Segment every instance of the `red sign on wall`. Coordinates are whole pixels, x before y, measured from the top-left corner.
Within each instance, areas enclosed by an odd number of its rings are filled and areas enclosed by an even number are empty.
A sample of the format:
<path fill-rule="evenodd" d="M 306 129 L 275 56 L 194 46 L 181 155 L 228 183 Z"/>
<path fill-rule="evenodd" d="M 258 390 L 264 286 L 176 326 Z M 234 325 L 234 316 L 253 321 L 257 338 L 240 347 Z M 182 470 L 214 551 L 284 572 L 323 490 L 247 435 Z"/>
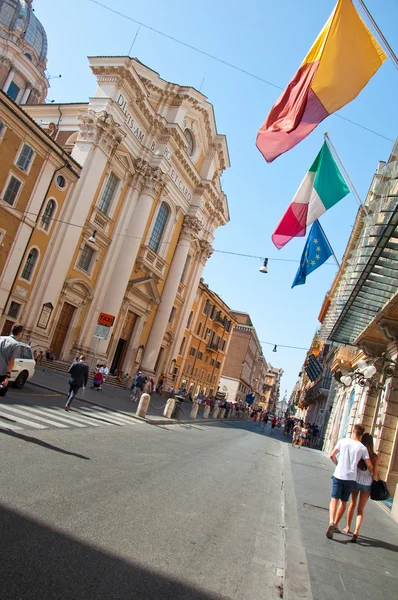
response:
<path fill-rule="evenodd" d="M 98 319 L 98 324 L 101 325 L 105 326 L 110 327 L 113 325 L 115 318 L 116 317 L 105 313 L 100 313 Z"/>

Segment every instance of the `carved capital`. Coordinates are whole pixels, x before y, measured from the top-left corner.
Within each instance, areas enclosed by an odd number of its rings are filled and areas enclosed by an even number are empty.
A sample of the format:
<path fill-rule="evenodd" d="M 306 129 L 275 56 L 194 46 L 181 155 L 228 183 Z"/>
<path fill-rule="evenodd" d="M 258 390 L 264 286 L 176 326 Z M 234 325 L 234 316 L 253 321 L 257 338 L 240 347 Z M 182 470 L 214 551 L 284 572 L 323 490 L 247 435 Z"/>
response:
<path fill-rule="evenodd" d="M 80 131 L 79 136 L 79 140 L 91 142 L 101 147 L 108 155 L 114 152 L 126 135 L 122 130 L 120 124 L 116 123 L 111 115 L 105 111 L 97 113 L 90 109 L 87 113 L 79 112 L 78 116 Z"/>
<path fill-rule="evenodd" d="M 191 241 L 197 238 L 199 234 L 202 229 L 202 225 L 201 221 L 196 217 L 194 217 L 187 215 L 184 218 L 183 226 L 180 234 L 180 238 L 188 239 Z"/>
<path fill-rule="evenodd" d="M 158 168 L 155 169 L 151 168 L 147 173 L 144 180 L 143 185 L 143 192 L 155 197 L 166 185 L 166 175 Z"/>
<path fill-rule="evenodd" d="M 212 249 L 211 243 L 206 240 L 200 240 L 199 243 L 201 255 L 201 258 L 205 261 L 207 261 L 211 256 L 213 252 L 213 247 Z"/>
<path fill-rule="evenodd" d="M 378 328 L 382 333 L 388 342 L 398 342 L 398 322 L 394 320 L 386 318 L 382 318 L 378 324 Z"/>

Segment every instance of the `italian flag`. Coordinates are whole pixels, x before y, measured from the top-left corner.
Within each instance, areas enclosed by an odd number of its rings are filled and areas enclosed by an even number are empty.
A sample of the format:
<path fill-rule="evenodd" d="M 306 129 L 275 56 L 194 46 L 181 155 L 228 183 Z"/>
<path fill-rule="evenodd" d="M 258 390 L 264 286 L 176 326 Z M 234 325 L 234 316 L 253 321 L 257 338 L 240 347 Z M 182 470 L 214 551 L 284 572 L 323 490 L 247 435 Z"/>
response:
<path fill-rule="evenodd" d="M 314 161 L 272 236 L 272 241 L 279 250 L 293 238 L 305 236 L 307 226 L 312 224 L 316 220 L 325 212 L 347 195 L 350 191 L 339 169 L 332 156 L 328 146 L 326 140 Z"/>

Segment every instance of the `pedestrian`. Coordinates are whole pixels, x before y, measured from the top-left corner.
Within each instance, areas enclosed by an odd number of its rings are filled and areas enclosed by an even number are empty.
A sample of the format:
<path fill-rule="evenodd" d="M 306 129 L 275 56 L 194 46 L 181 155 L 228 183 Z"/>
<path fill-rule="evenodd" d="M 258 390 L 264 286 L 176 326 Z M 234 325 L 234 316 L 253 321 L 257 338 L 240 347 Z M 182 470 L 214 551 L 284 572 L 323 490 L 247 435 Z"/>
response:
<path fill-rule="evenodd" d="M 103 381 L 103 377 L 102 373 L 98 370 L 96 370 L 93 380 L 93 384 L 90 389 L 94 389 L 98 391 L 102 391 Z"/>
<path fill-rule="evenodd" d="M 303 421 L 301 420 L 296 423 L 297 424 L 293 427 L 292 446 L 295 447 L 300 440 L 301 432 L 301 430 L 303 426 Z M 300 448 L 299 444 L 297 447 Z"/>
<path fill-rule="evenodd" d="M 69 385 L 69 395 L 65 407 L 65 411 L 70 411 L 70 407 L 73 399 L 81 387 L 83 392 L 87 385 L 89 374 L 89 368 L 85 361 L 85 357 L 83 354 L 79 357 L 79 361 L 74 361 L 67 372 L 70 374 Z"/>
<path fill-rule="evenodd" d="M 103 377 L 104 383 L 107 377 L 109 373 L 109 370 L 105 362 L 99 369 Z"/>
<path fill-rule="evenodd" d="M 308 425 L 306 422 L 301 428 L 299 443 L 299 448 L 307 444 L 308 429 Z"/>
<path fill-rule="evenodd" d="M 132 385 L 130 399 L 132 399 L 134 403 L 135 402 L 139 401 L 142 394 L 143 388 L 146 382 L 146 379 L 141 371 L 139 371 L 135 377 Z"/>
<path fill-rule="evenodd" d="M 372 475 L 373 467 L 367 448 L 361 442 L 365 429 L 362 424 L 355 424 L 351 438 L 344 438 L 339 441 L 330 456 L 331 459 L 336 466 L 332 479 L 332 492 L 329 507 L 329 525 L 326 532 L 326 536 L 331 540 L 335 531 L 335 523 L 340 521 L 344 514 L 346 505 L 355 486 L 357 475 L 359 461 L 363 459 L 367 467 Z"/>
<path fill-rule="evenodd" d="M 20 357 L 21 353 L 21 345 L 20 340 L 23 334 L 24 327 L 17 323 L 13 325 L 10 336 L 0 336 L 0 397 L 5 397 L 8 390 L 9 381 L 14 367 L 15 359 Z"/>
<path fill-rule="evenodd" d="M 368 451 L 370 460 L 373 468 L 372 473 L 367 467 L 365 461 L 359 460 L 356 481 L 347 513 L 347 524 L 344 530 L 345 533 L 352 534 L 351 542 L 356 544 L 361 524 L 362 526 L 364 510 L 371 493 L 372 481 L 378 479 L 378 457 L 374 450 L 372 436 L 368 433 L 364 433 L 360 441 Z M 351 525 L 355 510 L 357 508 L 356 526 L 354 532 L 351 531 Z M 335 527 L 336 529 L 339 521 L 336 518 Z"/>
<path fill-rule="evenodd" d="M 264 412 L 261 418 L 261 431 L 264 432 L 265 432 L 267 423 L 268 423 L 268 411 Z"/>
<path fill-rule="evenodd" d="M 272 434 L 274 430 L 278 420 L 276 416 L 274 416 L 271 421 L 271 432 Z"/>
<path fill-rule="evenodd" d="M 158 393 L 161 397 L 162 396 L 164 381 L 164 376 L 165 375 L 161 374 L 158 381 L 156 389 L 157 395 Z"/>

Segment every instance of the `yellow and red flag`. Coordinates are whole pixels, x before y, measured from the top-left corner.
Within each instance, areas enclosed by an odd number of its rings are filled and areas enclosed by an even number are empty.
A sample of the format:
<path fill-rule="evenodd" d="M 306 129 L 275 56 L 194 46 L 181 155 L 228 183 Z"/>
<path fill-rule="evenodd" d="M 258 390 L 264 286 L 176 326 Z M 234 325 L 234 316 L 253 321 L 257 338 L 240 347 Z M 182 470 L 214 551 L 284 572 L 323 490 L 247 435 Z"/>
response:
<path fill-rule="evenodd" d="M 353 100 L 365 86 L 387 57 L 359 15 L 351 0 L 338 0 L 337 5 L 311 49 L 291 81 L 272 109 L 259 131 L 256 144 L 266 161 L 270 162 L 296 145 L 314 130 L 325 118 Z"/>

